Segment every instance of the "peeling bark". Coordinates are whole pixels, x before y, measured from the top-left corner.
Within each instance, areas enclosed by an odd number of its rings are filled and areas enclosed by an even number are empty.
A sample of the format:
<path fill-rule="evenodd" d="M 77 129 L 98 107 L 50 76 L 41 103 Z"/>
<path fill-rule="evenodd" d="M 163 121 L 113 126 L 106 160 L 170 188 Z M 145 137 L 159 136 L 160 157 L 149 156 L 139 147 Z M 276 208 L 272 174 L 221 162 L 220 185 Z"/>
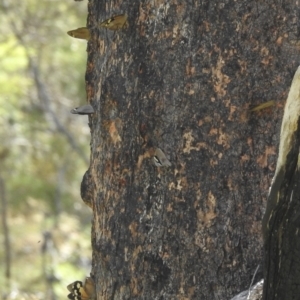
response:
<path fill-rule="evenodd" d="M 298 34 L 299 8 L 294 1 L 277 2 L 267 1 L 181 1 L 89 1 L 88 27 L 92 33 L 88 45 L 88 57 L 86 77 L 88 102 L 96 111 L 89 117 L 91 132 L 91 164 L 82 184 L 82 197 L 93 209 L 92 243 L 93 251 L 93 269 L 98 299 L 229 299 L 238 292 L 247 288 L 256 267 L 261 262 L 262 250 L 261 221 L 271 177 L 275 169 L 277 142 L 283 103 L 286 98 L 291 77 L 299 57 Z M 121 12 L 128 15 L 129 28 L 114 32 L 96 27 L 102 21 Z M 151 163 L 152 147 L 161 148 L 173 166 L 159 169 Z M 271 100 L 275 100 L 276 106 L 257 112 L 250 112 L 250 107 Z"/>

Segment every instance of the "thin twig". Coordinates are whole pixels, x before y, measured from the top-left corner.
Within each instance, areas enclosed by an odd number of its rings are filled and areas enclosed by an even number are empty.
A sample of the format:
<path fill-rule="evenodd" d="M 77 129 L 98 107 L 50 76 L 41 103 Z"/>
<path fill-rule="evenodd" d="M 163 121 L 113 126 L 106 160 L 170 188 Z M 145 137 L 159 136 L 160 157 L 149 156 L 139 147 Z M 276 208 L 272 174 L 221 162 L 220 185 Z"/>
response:
<path fill-rule="evenodd" d="M 252 278 L 250 286 L 248 291 L 247 300 L 251 299 L 249 298 L 251 294 L 251 288 L 253 284 L 256 274 L 260 266 L 261 265 L 258 265 Z"/>

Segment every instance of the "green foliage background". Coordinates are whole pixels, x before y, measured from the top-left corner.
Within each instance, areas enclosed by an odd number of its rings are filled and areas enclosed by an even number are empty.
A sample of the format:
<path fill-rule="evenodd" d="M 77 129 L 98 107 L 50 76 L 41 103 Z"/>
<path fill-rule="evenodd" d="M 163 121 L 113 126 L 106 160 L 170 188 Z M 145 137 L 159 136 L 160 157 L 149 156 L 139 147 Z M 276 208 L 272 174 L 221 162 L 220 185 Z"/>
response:
<path fill-rule="evenodd" d="M 86 64 L 86 41 L 71 38 L 65 33 L 69 30 L 85 26 L 87 14 L 87 1 L 75 2 L 71 0 L 3 0 L 0 5 L 1 21 L 0 36 L 0 178 L 4 184 L 1 193 L 1 214 L 2 221 L 0 257 L 2 266 L 0 275 L 1 295 L 2 299 L 68 299 L 66 285 L 75 280 L 80 280 L 89 274 L 91 257 L 90 236 L 91 211 L 85 206 L 80 197 L 80 183 L 89 163 L 89 144 L 90 136 L 87 117 L 70 114 L 70 109 L 86 103 L 85 83 L 84 79 Z M 5 227 L 3 213 L 6 209 L 7 215 L 10 263 L 9 265 L 5 245 Z M 11 268 L 10 277 L 5 274 L 8 264 Z"/>

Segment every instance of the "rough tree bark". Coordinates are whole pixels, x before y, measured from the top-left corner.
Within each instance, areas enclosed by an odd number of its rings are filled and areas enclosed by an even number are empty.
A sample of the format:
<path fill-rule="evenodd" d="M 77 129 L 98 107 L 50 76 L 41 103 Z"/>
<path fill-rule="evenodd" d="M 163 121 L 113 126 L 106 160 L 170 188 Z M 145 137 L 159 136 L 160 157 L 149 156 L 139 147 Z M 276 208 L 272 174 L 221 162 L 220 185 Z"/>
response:
<path fill-rule="evenodd" d="M 89 0 L 88 26 L 92 30 L 88 46 L 88 59 L 86 77 L 88 102 L 95 108 L 95 114 L 90 117 L 91 139 L 91 164 L 83 179 L 81 188 L 82 198 L 93 210 L 92 240 L 93 254 L 92 272 L 95 278 L 98 299 L 227 299 L 248 287 L 255 269 L 262 259 L 261 221 L 271 177 L 274 173 L 282 108 L 299 55 L 298 37 L 299 5 L 294 1 L 219 1 L 213 0 L 193 1 L 163 0 L 135 1 L 103 1 Z M 127 13 L 130 27 L 115 33 L 97 28 L 97 24 L 113 14 Z M 156 168 L 151 162 L 151 147 L 159 147 L 169 156 L 172 166 L 168 168 Z M 249 106 L 275 99 L 277 105 L 264 111 L 249 113 Z"/>

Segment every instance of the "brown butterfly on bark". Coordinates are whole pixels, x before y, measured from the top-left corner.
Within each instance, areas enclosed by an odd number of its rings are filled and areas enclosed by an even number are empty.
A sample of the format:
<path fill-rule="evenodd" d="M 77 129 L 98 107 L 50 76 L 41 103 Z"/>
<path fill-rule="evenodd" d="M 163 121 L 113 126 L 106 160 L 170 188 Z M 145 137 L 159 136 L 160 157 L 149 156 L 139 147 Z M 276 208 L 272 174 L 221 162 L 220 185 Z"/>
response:
<path fill-rule="evenodd" d="M 71 30 L 66 33 L 72 37 L 80 39 L 84 39 L 89 40 L 91 36 L 90 33 L 89 29 L 85 27 L 81 27 L 73 30 Z"/>
<path fill-rule="evenodd" d="M 67 288 L 71 293 L 68 295 L 68 299 L 75 300 L 95 300 L 96 298 L 96 294 L 94 282 L 91 277 L 87 277 L 84 284 L 80 281 L 76 281 L 68 285 Z"/>
<path fill-rule="evenodd" d="M 115 31 L 121 29 L 127 28 L 129 25 L 128 21 L 127 20 L 128 16 L 125 14 L 122 14 L 114 16 L 100 23 L 99 26 L 102 27 Z"/>

